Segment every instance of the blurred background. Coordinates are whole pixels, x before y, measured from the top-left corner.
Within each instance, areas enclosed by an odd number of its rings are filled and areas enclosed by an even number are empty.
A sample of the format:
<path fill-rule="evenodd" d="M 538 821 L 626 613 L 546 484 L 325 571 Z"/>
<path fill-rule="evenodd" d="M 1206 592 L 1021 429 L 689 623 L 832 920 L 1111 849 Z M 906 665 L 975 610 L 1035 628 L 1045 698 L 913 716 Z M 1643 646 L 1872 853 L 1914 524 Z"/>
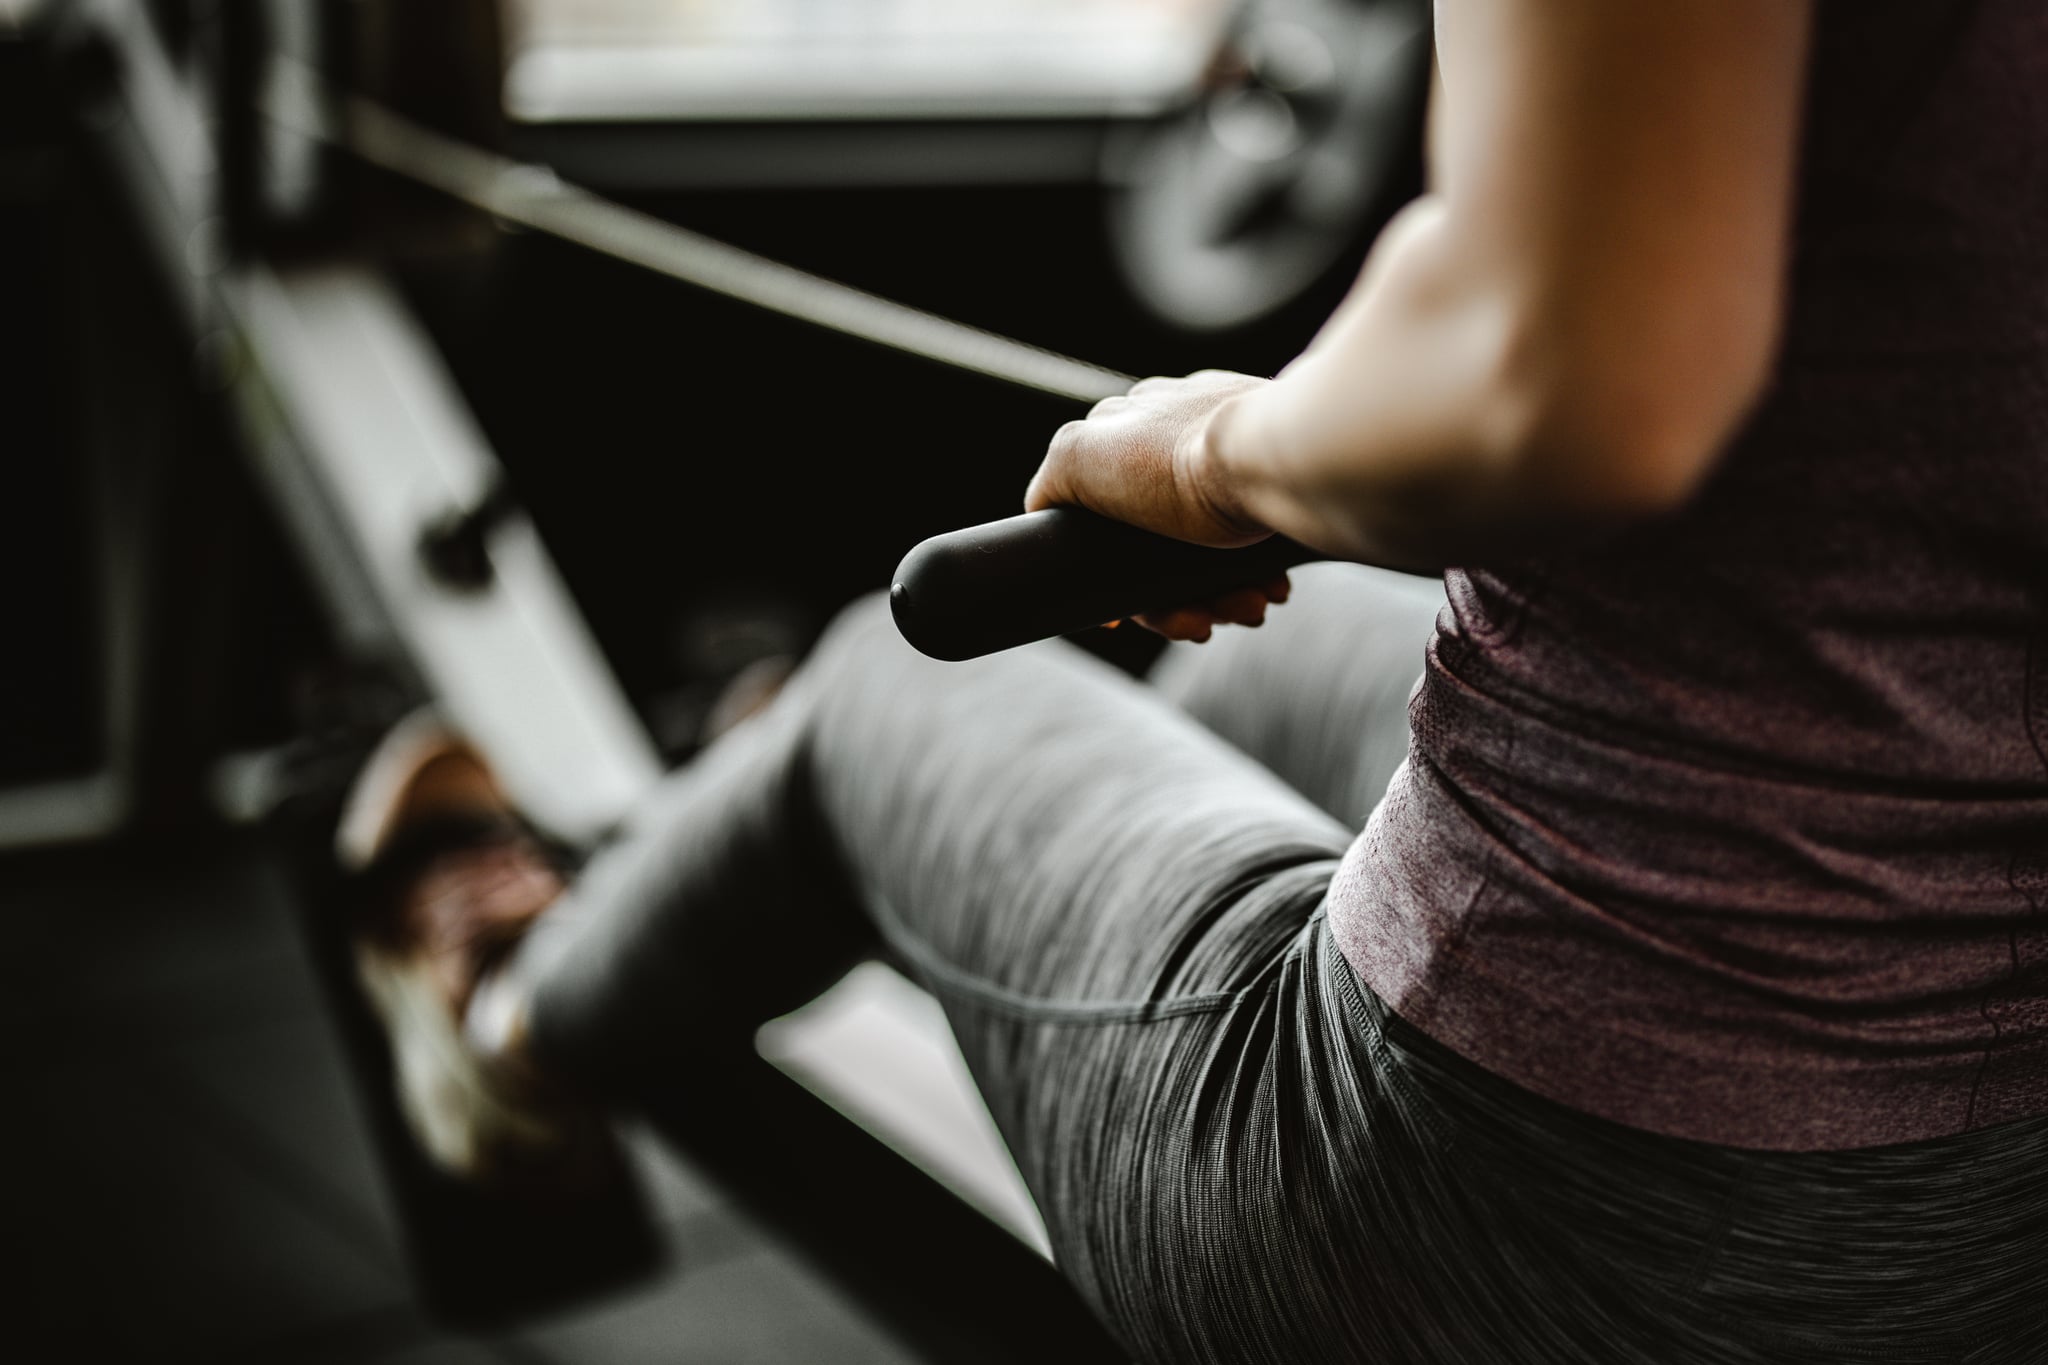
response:
<path fill-rule="evenodd" d="M 763 1043 L 769 1061 L 690 1135 L 658 1122 L 633 1137 L 669 1252 L 660 1271 L 567 1303 L 464 1320 L 437 1304 L 335 991 L 305 867 L 278 829 L 333 736 L 434 699 L 480 740 L 526 805 L 572 843 L 611 825 L 664 765 L 688 759 L 712 699 L 751 662 L 800 654 L 838 606 L 878 587 L 917 539 L 1011 513 L 1051 431 L 1130 376 L 1216 366 L 1269 375 L 1299 351 L 1351 279 L 1378 224 L 1416 189 L 1429 14 L 1419 0 L 0 0 L 0 563 L 10 604 L 0 681 L 0 1009 L 15 1095 L 4 1130 L 12 1337 L 64 1359 L 319 1361 L 995 1359 L 1049 1349 L 1017 1326 L 1060 1292 L 1031 1251 L 1030 1219 L 915 990 L 884 974 Z M 870 1171 L 865 1199 L 799 1216 L 749 1188 L 742 1136 L 770 1113 L 829 1169 Z M 1128 630 L 1082 642 L 1135 670 L 1149 652 Z"/>

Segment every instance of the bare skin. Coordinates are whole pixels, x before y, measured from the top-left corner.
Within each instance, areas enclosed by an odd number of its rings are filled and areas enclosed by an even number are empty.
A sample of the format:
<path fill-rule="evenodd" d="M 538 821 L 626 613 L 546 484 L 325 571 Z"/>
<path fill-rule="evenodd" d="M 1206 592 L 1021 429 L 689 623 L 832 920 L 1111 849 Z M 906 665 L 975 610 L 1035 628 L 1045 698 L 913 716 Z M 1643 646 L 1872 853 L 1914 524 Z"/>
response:
<path fill-rule="evenodd" d="M 1811 0 L 1801 0 L 1441 0 L 1437 28 L 1439 79 L 1431 106 L 1430 189 L 1384 230 L 1350 294 L 1304 353 L 1271 381 L 1216 371 L 1146 381 L 1058 431 L 1026 494 L 1027 510 L 1069 503 L 1181 539 L 1227 548 L 1281 532 L 1336 558 L 1420 570 L 1563 543 L 1677 508 L 1697 486 L 1767 383 L 1780 329 Z M 1256 623 L 1264 607 L 1243 595 L 1145 621 L 1173 638 L 1200 639 L 1221 622 Z"/>

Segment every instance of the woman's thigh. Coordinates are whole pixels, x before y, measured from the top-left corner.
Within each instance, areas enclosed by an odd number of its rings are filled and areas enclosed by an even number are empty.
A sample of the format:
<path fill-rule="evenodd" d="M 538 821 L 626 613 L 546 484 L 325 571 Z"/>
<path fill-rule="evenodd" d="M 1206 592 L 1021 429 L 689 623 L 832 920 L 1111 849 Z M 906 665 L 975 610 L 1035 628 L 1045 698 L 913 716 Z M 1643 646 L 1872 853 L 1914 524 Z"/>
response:
<path fill-rule="evenodd" d="M 1062 1264 L 1135 1354 L 1146 1361 L 1390 1365 L 1842 1365 L 1878 1359 L 1929 1365 L 2015 1365 L 2047 1358 L 2048 1324 L 2037 1311 L 2048 1239 L 2048 1121 L 2026 1121 L 1934 1143 L 1847 1153 L 1752 1152 L 1666 1138 L 1576 1113 L 1491 1076 L 1406 1026 L 1363 988 L 1315 915 L 1268 968 L 1199 1013 L 1113 1024 L 976 1018 L 972 1001 L 953 1005 L 964 1038 L 1031 1057 L 1060 1096 L 1024 1134 L 1034 1185 Z"/>
<path fill-rule="evenodd" d="M 1521 1095 L 1407 1031 L 1360 989 L 1315 914 L 1350 835 L 1346 825 L 1156 694 L 1067 648 L 1031 649 L 970 665 L 940 665 L 908 651 L 875 601 L 845 617 L 783 701 L 677 780 L 579 894 L 583 911 L 537 1004 L 590 1054 L 637 1058 L 649 1039 L 689 1035 L 799 989 L 856 945 L 862 912 L 944 1002 L 970 1065 L 1044 1213 L 1061 1265 L 1145 1359 L 1436 1362 L 1657 1360 L 1672 1365 L 1792 1358 L 1729 1336 L 1746 1318 L 1803 1314 L 1802 1353 L 1837 1321 L 1879 1321 L 1886 1304 L 1831 1300 L 1826 1264 L 1801 1270 L 1800 1237 L 1829 1250 L 1863 1225 L 1805 1219 L 1844 1201 L 1777 1198 L 1778 1174 L 1693 1145 L 1621 1131 Z M 2029 1209 L 1991 1179 L 1966 1230 Z M 1991 1323 L 2025 1263 L 1983 1295 Z M 1938 1301 L 1954 1274 L 1932 1265 L 1920 1281 Z M 2004 1165 L 2037 1172 L 2038 1143 Z M 1894 1206 L 1953 1210 L 1932 1184 L 1923 1204 Z M 1765 1307 L 1754 1286 L 1793 1286 Z"/>
<path fill-rule="evenodd" d="M 1060 642 L 964 663 L 940 663 L 918 656 L 897 638 L 880 603 L 851 610 L 830 632 L 793 703 L 805 716 L 803 780 L 843 875 L 886 941 L 935 980 L 955 973 L 989 1000 L 1155 1002 L 1205 994 L 1274 960 L 1306 920 L 1353 834 L 1266 768 L 1161 699 L 1154 690 Z M 1276 896 L 1288 902 L 1281 914 L 1257 910 Z"/>
<path fill-rule="evenodd" d="M 1142 1359 L 1179 1361 L 1554 1360 L 1515 1349 L 1480 1355 L 1504 1322 L 1529 1320 L 1519 1300 L 1453 1331 L 1474 1299 L 1470 1260 L 1497 1232 L 1480 1209 L 1431 1201 L 1458 1197 L 1430 1107 L 1411 1104 L 1318 913 L 1351 831 L 1299 791 L 1152 691 L 1064 647 L 1028 650 L 969 665 L 939 665 L 909 653 L 873 609 L 836 626 L 809 681 L 806 780 L 847 876 L 887 944 L 944 1005 L 969 1066 L 1040 1208 L 1059 1264 Z M 1460 1354 L 1429 1353 L 1447 1331 Z"/>
<path fill-rule="evenodd" d="M 1044 1215 L 1059 1263 L 1142 1359 L 1179 1361 L 1400 1362 L 1404 1365 L 1724 1365 L 1781 1360 L 1854 1361 L 1891 1342 L 1906 1360 L 1952 1360 L 2011 1325 L 2041 1236 L 2038 1128 L 2017 1145 L 1841 1157 L 1745 1153 L 1620 1128 L 1536 1098 L 1466 1063 L 1392 1016 L 1360 986 L 1317 914 L 1350 829 L 1294 786 L 1149 690 L 1061 646 L 950 666 L 915 657 L 873 606 L 843 622 L 825 648 L 803 746 L 810 797 L 876 927 L 944 1003 L 970 1067 Z M 1255 689 L 1234 663 L 1194 682 L 1195 716 L 1307 715 L 1302 684 L 1323 678 L 1322 743 L 1368 741 L 1358 717 L 1389 713 L 1390 668 L 1374 703 L 1351 702 L 1342 670 L 1305 662 L 1238 706 L 1222 679 Z M 1324 633 L 1307 642 L 1247 631 L 1244 645 L 1302 661 L 1348 631 L 1362 651 L 1422 618 L 1416 594 L 1397 607 L 1369 588 L 1352 609 L 1302 615 Z M 1986 1233 L 1913 1246 L 1902 1228 L 1939 1225 Z M 1985 1182 L 1959 1195 L 1951 1155 Z"/>
<path fill-rule="evenodd" d="M 1146 686 L 1059 641 L 959 664 L 921 657 L 899 638 L 882 598 L 848 608 L 776 702 L 666 781 L 531 938 L 520 963 L 536 985 L 536 1032 L 557 1050 L 632 1073 L 653 1068 L 670 1039 L 744 1036 L 765 1017 L 808 999 L 878 936 L 936 986 L 955 976 L 988 1001 L 1157 1003 L 1215 991 L 1192 983 L 1260 970 L 1299 930 L 1353 836 L 1350 829 Z M 990 1056 L 981 1071 L 993 1098 L 1034 1088 Z M 1247 912 L 1281 887 L 1309 886 L 1305 902 L 1288 891 L 1286 915 Z"/>
<path fill-rule="evenodd" d="M 1294 925 L 1289 941 L 1255 970 L 1196 975 L 1175 1012 L 1115 1012 L 1110 1001 L 1043 1011 L 1022 999 L 992 1010 L 971 991 L 940 990 L 970 1063 L 983 1082 L 1043 1215 L 1059 1264 L 1140 1360 L 1193 1365 L 1634 1365 L 1640 1361 L 1726 1365 L 1754 1357 L 1693 1349 L 1665 1257 L 1631 1264 L 1595 1236 L 1595 1222 L 1520 1199 L 1519 1171 L 1492 1158 L 1493 1148 L 1389 1036 L 1387 1015 L 1357 983 L 1312 907 L 1316 890 L 1304 883 L 1231 908 L 1217 926 L 1220 937 L 1247 931 L 1259 919 Z M 1711 1181 L 1640 1209 L 1665 1221 L 1661 1243 L 1681 1264 L 1697 1254 L 1726 1187 Z M 1510 1107 L 1479 1119 L 1490 1138 L 1520 1133 L 1542 1143 L 1541 1123 Z"/>
<path fill-rule="evenodd" d="M 1269 768 L 1350 829 L 1360 829 L 1408 749 L 1407 701 L 1423 668 L 1424 652 L 1444 600 L 1441 582 L 1358 565 L 1329 563 L 1295 569 L 1293 597 L 1256 629 L 1221 628 L 1207 644 L 1179 644 L 1167 650 L 1150 678 L 1160 691 L 1214 732 Z"/>

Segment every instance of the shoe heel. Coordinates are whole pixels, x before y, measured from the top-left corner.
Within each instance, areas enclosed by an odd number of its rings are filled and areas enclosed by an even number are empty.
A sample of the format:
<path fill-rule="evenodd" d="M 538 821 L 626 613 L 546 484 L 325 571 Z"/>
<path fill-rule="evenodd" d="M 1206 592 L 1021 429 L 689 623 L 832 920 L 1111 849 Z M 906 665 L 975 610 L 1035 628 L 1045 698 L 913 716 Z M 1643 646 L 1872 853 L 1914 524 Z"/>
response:
<path fill-rule="evenodd" d="M 394 1203 L 421 1305 L 450 1326 L 474 1329 L 501 1328 L 642 1281 L 666 1264 L 667 1253 L 642 1192 L 621 1152 L 616 1177 L 588 1200 L 540 1202 L 478 1185 L 446 1172 L 420 1147 L 399 1107 L 389 1046 L 356 972 L 349 879 L 334 863 L 334 833 L 343 798 L 339 790 L 295 797 L 281 805 L 272 824 L 297 900 L 309 953 L 344 1046 L 373 1146 Z"/>

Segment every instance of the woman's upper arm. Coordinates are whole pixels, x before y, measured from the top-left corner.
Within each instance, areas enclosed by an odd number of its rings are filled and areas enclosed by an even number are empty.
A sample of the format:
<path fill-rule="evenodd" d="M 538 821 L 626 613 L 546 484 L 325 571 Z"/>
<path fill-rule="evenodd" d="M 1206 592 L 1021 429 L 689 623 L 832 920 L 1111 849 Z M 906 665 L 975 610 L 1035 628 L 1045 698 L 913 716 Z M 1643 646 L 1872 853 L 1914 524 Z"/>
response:
<path fill-rule="evenodd" d="M 1766 380 L 1779 328 L 1812 6 L 1810 0 L 1438 0 L 1439 107 L 1433 110 L 1431 178 L 1458 256 L 1485 272 L 1520 323 L 1502 361 L 1533 395 L 1531 447 L 1559 461 L 1558 478 L 1640 479 L 1645 502 L 1667 502 L 1691 487 Z"/>

